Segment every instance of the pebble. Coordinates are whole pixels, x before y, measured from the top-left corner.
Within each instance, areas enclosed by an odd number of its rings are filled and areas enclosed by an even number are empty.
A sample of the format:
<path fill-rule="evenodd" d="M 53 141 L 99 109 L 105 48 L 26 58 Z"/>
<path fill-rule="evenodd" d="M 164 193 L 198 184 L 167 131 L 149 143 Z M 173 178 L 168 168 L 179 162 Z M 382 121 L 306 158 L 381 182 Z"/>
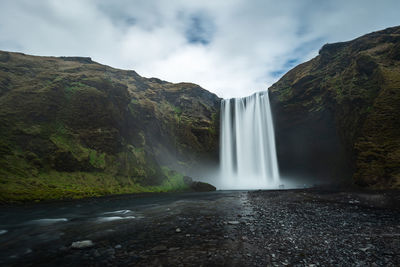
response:
<path fill-rule="evenodd" d="M 237 225 L 241 223 L 238 221 L 228 221 L 228 224 L 233 225 Z"/>
<path fill-rule="evenodd" d="M 63 246 L 58 249 L 63 252 L 64 252 L 68 250 L 69 249 L 65 246 Z"/>
<path fill-rule="evenodd" d="M 181 229 L 180 228 L 176 228 L 175 232 L 176 230 L 176 233 L 180 233 L 181 231 Z"/>
<path fill-rule="evenodd" d="M 93 254 L 94 257 L 99 257 L 102 255 L 97 251 L 99 250 L 95 250 Z"/>
<path fill-rule="evenodd" d="M 115 250 L 112 248 L 110 248 L 105 251 L 106 253 L 106 254 L 110 255 L 114 255 L 115 254 Z"/>

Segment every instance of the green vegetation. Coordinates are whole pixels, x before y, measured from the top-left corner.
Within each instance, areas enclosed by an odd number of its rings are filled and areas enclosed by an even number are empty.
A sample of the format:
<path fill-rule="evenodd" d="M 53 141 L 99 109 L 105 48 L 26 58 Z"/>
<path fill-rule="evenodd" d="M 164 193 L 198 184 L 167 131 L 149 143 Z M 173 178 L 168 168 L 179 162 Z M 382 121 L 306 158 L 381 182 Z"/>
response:
<path fill-rule="evenodd" d="M 152 187 L 159 192 L 174 191 L 184 191 L 189 189 L 188 185 L 184 183 L 184 179 L 183 175 L 175 171 L 171 170 L 168 167 L 164 166 L 162 168 L 163 174 L 167 177 L 160 186 Z"/>
<path fill-rule="evenodd" d="M 94 150 L 90 150 L 89 155 L 89 161 L 92 166 L 98 169 L 103 169 L 106 167 L 105 156 L 107 154 L 103 153 L 98 153 L 98 152 Z"/>
<path fill-rule="evenodd" d="M 90 87 L 80 82 L 72 82 L 69 86 L 65 87 L 65 93 L 68 100 L 70 100 L 73 95 L 78 91 L 80 90 L 84 90 Z"/>
<path fill-rule="evenodd" d="M 175 107 L 177 106 L 172 105 L 174 111 L 179 117 L 182 113 L 182 111 L 180 107 Z"/>
<path fill-rule="evenodd" d="M 65 199 L 89 197 L 94 197 L 113 194 L 122 194 L 152 192 L 177 192 L 184 191 L 189 189 L 183 180 L 183 175 L 173 171 L 164 166 L 163 171 L 167 177 L 160 186 L 144 186 L 137 183 L 133 179 L 124 177 L 116 176 L 100 172 L 61 172 L 51 171 L 47 173 L 41 173 L 36 176 L 20 178 L 20 175 L 16 174 L 7 176 L 0 175 L 0 202 L 11 201 L 19 202 L 20 201 L 38 201 L 52 199 Z"/>

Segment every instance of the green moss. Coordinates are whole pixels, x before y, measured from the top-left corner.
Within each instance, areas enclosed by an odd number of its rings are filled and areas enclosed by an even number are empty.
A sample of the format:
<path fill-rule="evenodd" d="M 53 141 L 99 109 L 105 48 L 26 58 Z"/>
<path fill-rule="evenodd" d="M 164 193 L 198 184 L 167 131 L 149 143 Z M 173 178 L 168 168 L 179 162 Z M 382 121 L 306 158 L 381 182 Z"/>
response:
<path fill-rule="evenodd" d="M 139 135 L 141 139 L 139 144 L 144 147 L 146 144 L 146 140 L 145 135 L 143 131 L 141 131 L 140 130 Z"/>
<path fill-rule="evenodd" d="M 168 167 L 162 167 L 163 172 L 168 178 L 160 186 L 143 186 L 137 183 L 134 178 L 116 176 L 100 172 L 60 172 L 52 171 L 29 177 L 22 178 L 16 179 L 17 173 L 6 175 L 0 175 L 0 202 L 41 200 L 56 199 L 66 199 L 99 196 L 113 194 L 122 194 L 148 192 L 171 192 L 184 191 L 190 189 L 184 182 L 182 175 L 167 168 Z"/>
<path fill-rule="evenodd" d="M 26 128 L 22 128 L 22 130 L 25 134 L 32 135 L 40 135 L 41 131 L 42 130 L 40 125 L 33 125 L 31 126 Z"/>
<path fill-rule="evenodd" d="M 172 105 L 171 105 L 176 115 L 177 114 L 179 117 L 182 113 L 182 109 L 179 107 Z"/>
<path fill-rule="evenodd" d="M 87 89 L 90 89 L 91 87 L 87 85 L 80 82 L 73 82 L 69 84 L 71 85 L 65 87 L 65 94 L 67 98 L 68 99 L 70 100 L 71 98 L 76 92 Z"/>
<path fill-rule="evenodd" d="M 130 103 L 135 104 L 133 105 L 139 104 L 139 101 L 136 99 L 132 98 Z"/>
<path fill-rule="evenodd" d="M 64 151 L 68 151 L 72 153 L 72 154 L 76 159 L 80 161 L 85 159 L 88 158 L 90 151 L 89 149 L 85 148 L 78 143 L 77 141 L 70 137 L 56 134 L 53 134 L 50 138 L 51 141 L 60 149 Z"/>
<path fill-rule="evenodd" d="M 165 192 L 178 191 L 182 191 L 189 190 L 189 186 L 188 185 L 184 183 L 184 176 L 181 174 L 168 168 L 167 166 L 163 166 L 162 169 L 163 174 L 167 177 L 160 186 L 156 186 L 152 187 L 151 186 L 152 192 Z"/>
<path fill-rule="evenodd" d="M 280 101 L 285 101 L 291 97 L 292 93 L 292 87 L 290 86 L 285 86 L 284 88 L 280 89 L 279 93 L 278 98 Z"/>
<path fill-rule="evenodd" d="M 106 169 L 106 153 L 102 153 L 95 150 L 82 146 L 73 136 L 54 134 L 49 139 L 62 151 L 71 152 L 74 158 L 79 161 L 89 160 L 90 165 L 97 169 Z"/>
<path fill-rule="evenodd" d="M 104 153 L 98 153 L 97 151 L 93 150 L 89 150 L 89 161 L 92 166 L 99 169 L 103 169 L 106 167 L 106 163 L 105 158 L 106 154 Z"/>
<path fill-rule="evenodd" d="M 130 103 L 128 104 L 128 108 L 130 112 L 133 116 L 137 116 L 138 114 L 138 110 L 136 109 L 136 105 L 138 105 L 138 101 L 136 99 L 132 99 Z"/>

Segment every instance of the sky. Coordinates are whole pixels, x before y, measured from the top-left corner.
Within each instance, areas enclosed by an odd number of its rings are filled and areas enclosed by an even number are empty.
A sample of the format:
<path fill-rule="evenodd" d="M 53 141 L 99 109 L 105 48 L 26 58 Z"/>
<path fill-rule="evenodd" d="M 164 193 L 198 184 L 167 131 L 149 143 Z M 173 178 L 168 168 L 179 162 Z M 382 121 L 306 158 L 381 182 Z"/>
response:
<path fill-rule="evenodd" d="M 350 40 L 367 33 L 389 27 L 400 25 L 400 0 L 202 0 L 198 1 L 184 0 L 67 0 L 0 0 L 0 50 L 10 51 L 43 56 L 80 56 L 91 57 L 94 61 L 117 68 L 134 70 L 143 77 L 155 77 L 172 82 L 193 82 L 223 98 L 247 96 L 257 91 L 265 90 L 293 67 L 316 56 L 321 46 L 328 43 Z"/>

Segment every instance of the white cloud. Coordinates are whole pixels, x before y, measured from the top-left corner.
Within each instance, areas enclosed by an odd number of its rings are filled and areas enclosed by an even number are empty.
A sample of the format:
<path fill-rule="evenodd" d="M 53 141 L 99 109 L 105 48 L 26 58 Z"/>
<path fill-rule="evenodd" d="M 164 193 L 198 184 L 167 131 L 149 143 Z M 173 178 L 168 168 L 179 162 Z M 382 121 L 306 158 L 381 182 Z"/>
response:
<path fill-rule="evenodd" d="M 117 68 L 132 69 L 147 77 L 155 77 L 174 82 L 186 81 L 197 83 L 222 97 L 244 96 L 260 90 L 264 90 L 279 78 L 276 73 L 285 72 L 295 64 L 311 58 L 324 43 L 348 40 L 369 32 L 400 24 L 398 13 L 400 1 L 346 1 L 342 0 L 320 1 L 311 0 L 299 1 L 258 0 L 210 1 L 167 0 L 141 1 L 72 0 L 68 1 L 46 0 L 2 0 L 0 4 L 0 49 L 40 55 L 50 55 L 61 56 L 70 55 L 91 56 L 94 60 Z"/>

